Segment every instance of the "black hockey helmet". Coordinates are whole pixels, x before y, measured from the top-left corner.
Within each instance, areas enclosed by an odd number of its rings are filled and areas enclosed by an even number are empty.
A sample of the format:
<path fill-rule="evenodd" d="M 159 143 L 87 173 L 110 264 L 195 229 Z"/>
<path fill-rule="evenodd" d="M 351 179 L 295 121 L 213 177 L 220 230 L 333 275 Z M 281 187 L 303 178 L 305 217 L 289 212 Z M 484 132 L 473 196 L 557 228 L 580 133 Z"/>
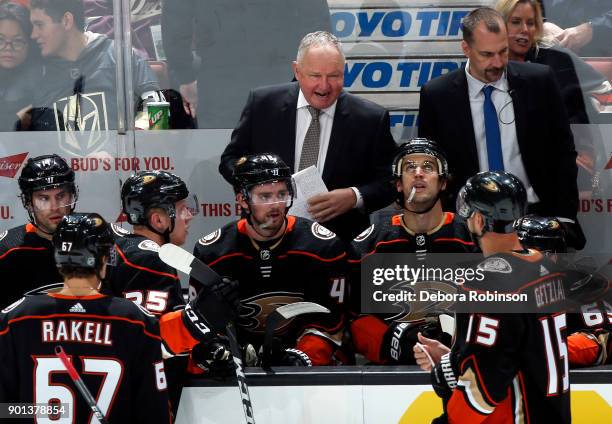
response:
<path fill-rule="evenodd" d="M 56 188 L 64 185 L 68 185 L 72 192 L 76 194 L 75 177 L 74 171 L 70 168 L 65 160 L 56 154 L 51 154 L 28 159 L 18 179 L 18 183 L 23 196 L 30 196 L 35 191 Z"/>
<path fill-rule="evenodd" d="M 290 168 L 284 162 L 278 155 L 270 153 L 242 156 L 236 163 L 233 174 L 234 182 L 234 190 L 238 193 L 242 193 L 248 203 L 250 199 L 250 189 L 254 186 L 267 183 L 285 181 L 291 197 L 291 204 L 295 193 L 294 184 Z"/>
<path fill-rule="evenodd" d="M 70 212 L 74 211 L 74 208 L 78 199 L 78 191 L 75 181 L 75 173 L 69 166 L 65 160 L 56 154 L 33 157 L 29 159 L 24 166 L 18 179 L 18 183 L 20 188 L 22 204 L 28 212 L 30 222 L 37 225 L 35 216 L 30 207 L 32 199 L 32 194 L 37 191 L 56 188 L 64 186 L 68 188 L 73 197 L 72 198 Z"/>
<path fill-rule="evenodd" d="M 65 216 L 59 224 L 53 238 L 53 244 L 55 248 L 55 260 L 58 268 L 69 266 L 71 267 L 100 269 L 102 257 L 110 255 L 110 250 L 113 245 L 114 241 L 110 227 L 106 221 L 97 213 L 77 213 Z"/>
<path fill-rule="evenodd" d="M 127 215 L 128 222 L 133 225 L 148 225 L 147 215 L 147 211 L 152 208 L 160 208 L 166 211 L 173 223 L 176 216 L 176 212 L 175 203 L 188 197 L 189 193 L 186 185 L 182 179 L 174 174 L 163 171 L 142 171 L 134 174 L 126 180 L 122 187 L 121 194 L 123 212 Z"/>
<path fill-rule="evenodd" d="M 558 219 L 553 217 L 542 217 L 534 215 L 528 215 L 517 220 L 514 226 L 521 244 L 525 248 L 532 248 L 543 252 L 562 253 L 567 252 L 566 237 L 566 233 L 564 227 Z"/>
<path fill-rule="evenodd" d="M 485 222 L 485 231 L 491 231 L 497 233 L 510 233 L 514 231 L 513 222 L 526 214 L 527 200 L 526 191 L 521 181 L 511 173 L 505 172 L 492 172 L 488 171 L 479 173 L 467 180 L 465 186 L 461 188 L 457 197 L 456 210 L 461 217 L 468 219 L 476 210 L 482 214 Z"/>
<path fill-rule="evenodd" d="M 403 169 L 402 170 L 405 156 L 412 154 L 425 154 L 436 158 L 438 163 L 438 171 L 440 176 L 443 177 L 448 178 L 449 175 L 448 164 L 445 154 L 439 145 L 435 141 L 424 138 L 414 138 L 399 146 L 395 157 L 392 164 L 392 172 L 394 177 L 401 178 Z"/>

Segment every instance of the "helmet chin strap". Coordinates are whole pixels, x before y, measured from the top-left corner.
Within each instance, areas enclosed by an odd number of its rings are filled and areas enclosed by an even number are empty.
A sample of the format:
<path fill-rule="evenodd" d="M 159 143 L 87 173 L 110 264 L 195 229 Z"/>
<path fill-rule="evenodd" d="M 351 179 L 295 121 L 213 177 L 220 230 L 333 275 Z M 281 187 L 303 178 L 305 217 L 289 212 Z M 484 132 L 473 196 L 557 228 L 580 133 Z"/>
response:
<path fill-rule="evenodd" d="M 175 223 L 175 219 L 171 217 L 171 225 L 162 232 L 161 232 L 157 230 L 148 222 L 145 224 L 147 228 L 157 235 L 161 236 L 164 243 L 165 244 L 170 243 L 170 235 L 174 229 Z"/>

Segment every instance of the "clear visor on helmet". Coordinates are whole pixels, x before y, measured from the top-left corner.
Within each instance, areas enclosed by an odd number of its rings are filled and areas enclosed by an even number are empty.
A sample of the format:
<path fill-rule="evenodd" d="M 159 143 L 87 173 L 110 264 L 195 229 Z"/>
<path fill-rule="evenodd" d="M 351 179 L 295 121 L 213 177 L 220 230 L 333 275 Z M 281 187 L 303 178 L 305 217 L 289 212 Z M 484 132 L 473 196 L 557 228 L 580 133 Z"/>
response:
<path fill-rule="evenodd" d="M 296 192 L 293 179 L 279 180 L 257 185 L 249 188 L 249 193 L 250 203 L 256 205 L 260 205 L 284 203 L 288 207 L 290 206 Z"/>
<path fill-rule="evenodd" d="M 462 218 L 467 219 L 473 214 L 474 210 L 466 201 L 466 191 L 463 187 L 459 192 L 457 197 L 456 204 L 456 211 Z"/>
<path fill-rule="evenodd" d="M 403 165 L 403 172 L 411 175 L 415 175 L 420 168 L 422 173 L 427 175 L 438 174 L 438 165 L 436 160 L 431 160 L 417 161 L 409 159 L 405 159 Z"/>
<path fill-rule="evenodd" d="M 53 189 L 38 191 L 32 194 L 32 205 L 35 210 L 43 211 L 64 208 L 68 207 L 70 208 L 74 207 L 76 200 L 75 194 L 68 188 L 56 188 Z"/>
<path fill-rule="evenodd" d="M 176 217 L 180 219 L 189 219 L 199 214 L 199 204 L 197 196 L 194 193 L 176 204 Z"/>

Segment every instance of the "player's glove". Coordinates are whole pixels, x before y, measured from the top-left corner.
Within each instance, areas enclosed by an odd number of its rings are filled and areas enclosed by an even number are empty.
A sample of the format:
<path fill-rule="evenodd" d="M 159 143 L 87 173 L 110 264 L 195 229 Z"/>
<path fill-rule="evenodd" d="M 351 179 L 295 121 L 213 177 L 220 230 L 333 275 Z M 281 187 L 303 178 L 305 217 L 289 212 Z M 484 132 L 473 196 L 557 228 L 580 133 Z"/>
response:
<path fill-rule="evenodd" d="M 234 374 L 235 365 L 231 355 L 228 342 L 225 337 L 219 336 L 206 343 L 200 343 L 193 348 L 192 353 L 192 358 L 198 367 L 206 371 L 208 375 L 214 378 L 225 378 Z"/>
<path fill-rule="evenodd" d="M 226 325 L 230 322 L 235 321 L 238 316 L 238 309 L 239 299 L 237 293 L 237 282 L 225 280 L 211 287 L 203 287 L 194 298 L 189 302 L 188 307 L 192 313 L 187 315 L 194 322 L 194 314 L 200 321 L 205 323 L 217 333 L 224 333 Z"/>
<path fill-rule="evenodd" d="M 403 322 L 395 322 L 390 325 L 383 337 L 380 356 L 382 360 L 393 364 L 410 365 L 414 365 L 415 361 L 413 353 L 413 347 L 418 340 L 416 335 L 420 332 L 426 337 L 442 341 L 444 343 L 442 331 L 438 320 L 426 319 Z"/>
<path fill-rule="evenodd" d="M 451 352 L 442 355 L 440 362 L 431 370 L 431 377 L 432 385 L 436 394 L 443 399 L 447 400 L 451 397 L 453 389 L 457 386 L 457 382 L 454 371 L 451 365 L 450 358 Z"/>
<path fill-rule="evenodd" d="M 231 309 L 237 313 L 240 305 L 240 297 L 238 288 L 240 284 L 235 280 L 231 280 L 227 277 L 223 277 L 222 282 L 211 286 L 211 290 L 215 292 L 220 298 L 224 300 Z"/>
<path fill-rule="evenodd" d="M 278 366 L 301 366 L 312 367 L 312 362 L 306 353 L 300 350 L 293 348 L 288 348 L 282 352 L 278 361 Z"/>
<path fill-rule="evenodd" d="M 286 348 L 277 337 L 274 337 L 272 344 L 266 352 L 264 346 L 262 346 L 260 354 L 261 360 L 262 358 L 261 365 L 265 370 L 272 366 L 303 366 L 312 367 L 312 361 L 306 353 L 296 348 Z"/>

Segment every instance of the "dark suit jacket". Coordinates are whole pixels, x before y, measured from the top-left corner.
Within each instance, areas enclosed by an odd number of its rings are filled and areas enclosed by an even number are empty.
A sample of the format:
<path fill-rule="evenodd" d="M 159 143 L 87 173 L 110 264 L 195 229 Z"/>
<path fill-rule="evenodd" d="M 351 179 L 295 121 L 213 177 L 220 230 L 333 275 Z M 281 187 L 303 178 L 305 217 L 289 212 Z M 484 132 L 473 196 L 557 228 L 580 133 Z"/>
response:
<path fill-rule="evenodd" d="M 519 148 L 528 178 L 540 200 L 539 215 L 558 216 L 574 219 L 577 213 L 578 203 L 576 153 L 567 115 L 553 73 L 549 67 L 537 64 L 510 62 L 507 68 L 507 76 L 515 113 L 515 122 Z M 451 174 L 455 177 L 450 191 L 453 199 L 469 177 L 479 172 L 479 165 L 469 99 L 467 78 L 462 68 L 432 80 L 422 87 L 420 98 L 419 119 L 419 135 L 438 141 L 446 152 Z"/>
<path fill-rule="evenodd" d="M 365 209 L 369 213 L 389 205 L 394 200 L 394 189 L 391 183 L 391 164 L 395 150 L 395 143 L 391 135 L 388 112 L 381 106 L 343 91 L 338 99 L 322 178 L 330 191 L 338 188 L 357 187 L 363 197 Z M 231 140 L 222 155 L 219 170 L 225 179 L 232 184 L 232 174 L 236 160 L 243 155 L 270 152 L 278 154 L 294 171 L 296 118 L 296 112 L 299 89 L 298 82 L 259 88 L 252 90 L 239 122 L 232 134 Z M 324 224 L 344 239 L 358 234 L 369 225 L 368 215 L 353 209 L 346 214 Z"/>

